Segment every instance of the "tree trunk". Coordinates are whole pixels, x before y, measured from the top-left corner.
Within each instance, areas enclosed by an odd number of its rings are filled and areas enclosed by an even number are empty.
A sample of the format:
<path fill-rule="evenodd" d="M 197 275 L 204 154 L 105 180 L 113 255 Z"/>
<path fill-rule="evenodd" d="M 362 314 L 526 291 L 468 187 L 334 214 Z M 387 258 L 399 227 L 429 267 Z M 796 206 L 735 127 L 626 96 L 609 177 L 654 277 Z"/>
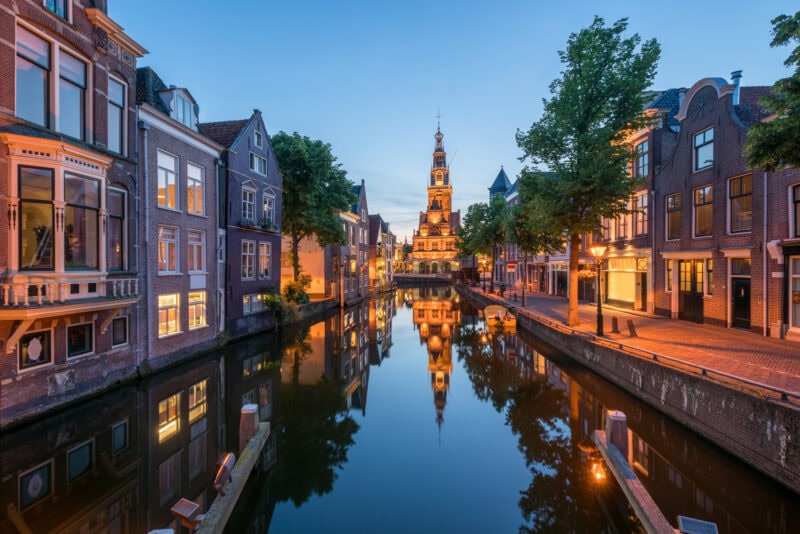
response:
<path fill-rule="evenodd" d="M 522 307 L 525 308 L 525 302 L 526 288 L 528 276 L 527 264 L 528 255 L 526 251 L 523 256 L 523 265 L 522 288 Z"/>
<path fill-rule="evenodd" d="M 567 326 L 576 326 L 580 324 L 578 305 L 578 272 L 581 238 L 580 234 L 570 234 L 569 265 L 569 285 L 568 317 Z"/>
<path fill-rule="evenodd" d="M 490 293 L 494 293 L 494 271 L 496 267 L 497 245 L 493 243 L 492 254 L 492 263 L 490 271 Z"/>
<path fill-rule="evenodd" d="M 299 244 L 302 238 L 301 238 L 293 234 L 292 239 L 292 254 L 293 270 L 294 282 L 298 282 L 300 273 L 299 254 Z"/>

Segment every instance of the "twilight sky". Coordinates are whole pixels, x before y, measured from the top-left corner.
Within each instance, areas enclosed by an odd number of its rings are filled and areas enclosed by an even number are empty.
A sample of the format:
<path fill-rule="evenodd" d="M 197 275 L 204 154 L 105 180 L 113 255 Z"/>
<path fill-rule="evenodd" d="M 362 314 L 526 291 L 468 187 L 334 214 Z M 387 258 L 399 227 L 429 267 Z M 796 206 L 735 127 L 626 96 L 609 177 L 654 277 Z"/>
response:
<path fill-rule="evenodd" d="M 730 78 L 730 71 L 743 69 L 742 85 L 769 85 L 790 72 L 782 65 L 789 48 L 770 49 L 772 17 L 797 11 L 796 1 L 772 0 L 763 2 L 676 0 L 666 3 L 619 0 L 594 1 L 478 0 L 401 1 L 379 0 L 228 0 L 110 0 L 109 14 L 130 36 L 150 51 L 138 64 L 154 67 L 165 83 L 188 88 L 199 103 L 201 122 L 248 118 L 255 107 L 261 110 L 270 134 L 293 131 L 328 142 L 352 181 L 365 179 L 370 213 L 381 213 L 401 241 L 411 234 L 426 203 L 425 186 L 431 164 L 438 109 L 454 190 L 453 208 L 465 211 L 471 203 L 488 200 L 488 187 L 503 164 L 512 181 L 522 167 L 515 139 L 517 129 L 527 130 L 540 115 L 549 84 L 562 71 L 557 52 L 564 49 L 568 35 L 590 25 L 596 13 L 609 23 L 628 16 L 630 33 L 659 40 L 663 51 L 653 89 L 688 87 L 704 77 Z"/>

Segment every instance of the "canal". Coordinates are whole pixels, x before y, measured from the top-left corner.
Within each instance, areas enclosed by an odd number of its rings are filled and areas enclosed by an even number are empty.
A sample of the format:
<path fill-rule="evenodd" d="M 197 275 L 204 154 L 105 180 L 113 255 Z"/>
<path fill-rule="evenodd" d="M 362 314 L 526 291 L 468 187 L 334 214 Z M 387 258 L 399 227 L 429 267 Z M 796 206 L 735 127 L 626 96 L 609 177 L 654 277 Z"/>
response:
<path fill-rule="evenodd" d="M 270 423 L 272 432 L 230 521 L 227 532 L 625 532 L 637 529 L 630 512 L 591 440 L 593 430 L 601 427 L 606 408 L 625 411 L 629 425 L 629 463 L 672 523 L 679 514 L 716 522 L 720 532 L 790 533 L 800 531 L 800 498 L 523 332 L 489 332 L 475 309 L 450 287 L 400 290 L 333 314 L 321 321 L 254 337 L 175 368 L 0 435 L 0 532 L 138 533 L 168 527 L 186 533 L 169 509 L 182 496 L 206 509 L 217 495 L 212 486 L 217 461 L 226 451 L 239 451 L 239 411 L 244 404 L 256 404 L 260 420 Z"/>

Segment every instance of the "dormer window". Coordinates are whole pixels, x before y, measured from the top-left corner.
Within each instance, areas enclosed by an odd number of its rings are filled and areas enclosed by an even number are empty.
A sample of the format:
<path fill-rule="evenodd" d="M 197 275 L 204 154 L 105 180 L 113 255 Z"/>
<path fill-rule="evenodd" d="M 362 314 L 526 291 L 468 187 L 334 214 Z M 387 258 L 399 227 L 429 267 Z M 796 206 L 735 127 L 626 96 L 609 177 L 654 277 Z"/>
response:
<path fill-rule="evenodd" d="M 256 130 L 254 133 L 254 140 L 255 146 L 259 148 L 263 148 L 263 134 L 259 131 Z"/>
<path fill-rule="evenodd" d="M 192 104 L 189 100 L 182 96 L 176 94 L 175 116 L 176 120 L 188 127 L 193 128 L 193 119 Z"/>

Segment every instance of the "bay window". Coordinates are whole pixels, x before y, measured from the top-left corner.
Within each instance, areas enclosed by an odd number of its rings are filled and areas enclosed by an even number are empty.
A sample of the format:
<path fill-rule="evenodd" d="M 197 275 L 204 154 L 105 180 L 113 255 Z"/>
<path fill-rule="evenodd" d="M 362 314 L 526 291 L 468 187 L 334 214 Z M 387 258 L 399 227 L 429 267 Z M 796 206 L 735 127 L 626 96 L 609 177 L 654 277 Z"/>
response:
<path fill-rule="evenodd" d="M 64 192 L 66 205 L 64 213 L 64 256 L 66 269 L 99 269 L 98 257 L 99 253 L 98 240 L 99 235 L 98 220 L 98 214 L 100 206 L 100 181 L 66 173 L 64 180 Z"/>
<path fill-rule="evenodd" d="M 54 176 L 53 170 L 28 167 L 19 167 L 20 219 L 20 254 L 20 269 L 53 270 L 54 266 L 53 234 L 54 230 L 53 222 Z"/>

